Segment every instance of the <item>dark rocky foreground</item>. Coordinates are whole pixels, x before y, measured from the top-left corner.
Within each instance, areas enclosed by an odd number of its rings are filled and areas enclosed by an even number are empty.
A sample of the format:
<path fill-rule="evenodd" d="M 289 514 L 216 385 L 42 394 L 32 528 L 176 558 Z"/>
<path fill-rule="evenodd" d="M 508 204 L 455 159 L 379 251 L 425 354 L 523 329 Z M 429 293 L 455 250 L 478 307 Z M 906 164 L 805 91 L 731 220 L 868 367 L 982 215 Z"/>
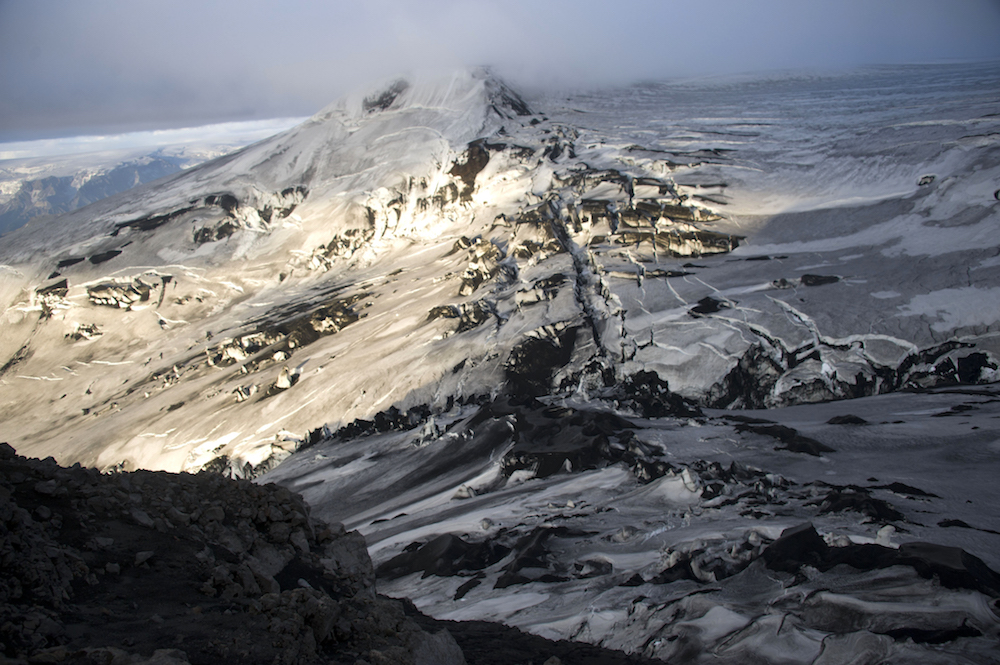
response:
<path fill-rule="evenodd" d="M 447 665 L 454 663 L 637 663 L 656 662 L 585 644 L 550 641 L 496 624 L 439 622 L 419 614 L 409 603 L 376 595 L 373 569 L 361 535 L 309 518 L 309 509 L 299 496 L 279 486 L 229 480 L 208 471 L 195 475 L 143 471 L 105 475 L 85 467 L 62 468 L 51 458 L 41 461 L 18 456 L 7 444 L 0 445 L 0 663 L 176 664 L 187 663 L 403 663 Z"/>

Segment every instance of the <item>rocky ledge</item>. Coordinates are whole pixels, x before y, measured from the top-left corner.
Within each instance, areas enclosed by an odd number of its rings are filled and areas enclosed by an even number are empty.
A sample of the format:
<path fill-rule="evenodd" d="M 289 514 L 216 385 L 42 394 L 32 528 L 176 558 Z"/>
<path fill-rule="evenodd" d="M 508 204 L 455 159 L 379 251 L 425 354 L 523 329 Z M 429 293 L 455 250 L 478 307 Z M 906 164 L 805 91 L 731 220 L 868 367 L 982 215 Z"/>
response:
<path fill-rule="evenodd" d="M 277 486 L 229 480 L 207 472 L 196 475 L 145 472 L 105 474 L 83 467 L 62 468 L 51 458 L 42 461 L 18 457 L 7 444 L 0 444 L 0 658 L 3 662 L 135 664 L 140 663 L 465 663 L 461 650 L 446 631 L 426 632 L 405 615 L 402 602 L 376 596 L 372 567 L 362 535 L 313 520 L 301 497 Z"/>

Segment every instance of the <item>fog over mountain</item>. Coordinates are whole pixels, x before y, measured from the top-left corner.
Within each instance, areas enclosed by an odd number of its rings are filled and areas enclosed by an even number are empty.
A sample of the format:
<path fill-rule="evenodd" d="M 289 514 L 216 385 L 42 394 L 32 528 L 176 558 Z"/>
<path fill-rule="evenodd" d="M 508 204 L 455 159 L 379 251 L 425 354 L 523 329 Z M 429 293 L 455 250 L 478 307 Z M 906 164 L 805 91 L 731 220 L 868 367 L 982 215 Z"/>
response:
<path fill-rule="evenodd" d="M 612 8 L 595 0 L 535 2 L 524 0 L 434 0 L 418 3 L 390 0 L 356 3 L 295 0 L 277 5 L 265 1 L 140 3 L 107 0 L 79 3 L 38 0 L 0 4 L 0 141 L 191 126 L 213 122 L 308 115 L 351 89 L 404 71 L 489 65 L 521 87 L 592 86 L 780 69 L 836 70 L 865 65 L 931 63 L 1000 59 L 1000 7 L 992 0 L 835 0 L 682 1 L 623 0 Z"/>
<path fill-rule="evenodd" d="M 668 662 L 992 662 L 1000 625 L 997 375 L 1000 370 L 1000 251 L 995 240 L 1000 182 L 996 64 L 867 68 L 839 74 L 780 74 L 680 83 L 653 83 L 571 94 L 524 94 L 487 69 L 387 79 L 344 96 L 299 125 L 244 149 L 3 236 L 1 269 L 0 437 L 21 454 L 133 477 L 132 470 L 201 471 L 280 485 L 302 495 L 314 518 L 341 523 L 365 537 L 380 592 L 407 599 L 435 618 L 497 620 L 546 638 L 575 640 Z M 325 542 L 285 513 L 257 512 L 268 546 L 227 506 L 203 519 L 190 501 L 170 507 L 134 492 L 147 518 L 131 517 L 141 528 L 178 528 L 213 552 L 203 593 L 240 600 L 228 612 L 279 612 L 300 576 L 311 589 L 337 570 L 337 555 L 309 558 Z M 12 498 L 49 490 L 58 473 L 43 464 L 4 478 Z M 287 658 L 333 657 L 337 632 L 313 627 L 313 649 Z M 68 630 L 44 639 L 81 653 L 87 636 Z M 412 641 L 393 662 L 415 662 Z M 3 611 L 24 619 L 12 595 Z"/>

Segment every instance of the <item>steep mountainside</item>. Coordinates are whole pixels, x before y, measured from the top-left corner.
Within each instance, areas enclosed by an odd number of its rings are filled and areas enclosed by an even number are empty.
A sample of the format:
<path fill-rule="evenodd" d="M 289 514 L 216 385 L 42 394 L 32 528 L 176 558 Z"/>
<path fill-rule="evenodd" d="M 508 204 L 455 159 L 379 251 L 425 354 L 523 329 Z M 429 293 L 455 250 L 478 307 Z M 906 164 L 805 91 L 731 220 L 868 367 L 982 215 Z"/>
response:
<path fill-rule="evenodd" d="M 0 144 L 0 234 L 6 234 L 34 218 L 59 215 L 231 152 L 296 124 L 303 119 L 280 118 L 266 121 L 233 122 L 200 127 L 78 137 L 43 139 Z"/>

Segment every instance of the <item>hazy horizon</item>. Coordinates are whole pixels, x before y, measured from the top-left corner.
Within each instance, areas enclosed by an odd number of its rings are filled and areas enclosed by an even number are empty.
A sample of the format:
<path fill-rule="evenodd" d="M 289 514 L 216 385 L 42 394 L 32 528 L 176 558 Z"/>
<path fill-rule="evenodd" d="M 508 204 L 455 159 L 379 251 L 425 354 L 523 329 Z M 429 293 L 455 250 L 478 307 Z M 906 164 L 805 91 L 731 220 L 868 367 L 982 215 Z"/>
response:
<path fill-rule="evenodd" d="M 699 3 L 632 0 L 610 7 L 594 1 L 559 2 L 430 0 L 419 5 L 392 0 L 357 3 L 303 1 L 275 5 L 257 0 L 242 3 L 177 1 L 170 4 L 100 0 L 84 3 L 8 0 L 0 4 L 0 142 L 78 135 L 114 133 L 310 115 L 353 87 L 415 68 L 450 68 L 486 64 L 519 85 L 540 87 L 624 85 L 635 81 L 698 77 L 786 69 L 842 69 L 881 64 L 937 63 L 1000 59 L 1000 4 L 991 0 L 956 0 L 945 5 L 929 0 L 758 1 L 715 0 Z"/>

